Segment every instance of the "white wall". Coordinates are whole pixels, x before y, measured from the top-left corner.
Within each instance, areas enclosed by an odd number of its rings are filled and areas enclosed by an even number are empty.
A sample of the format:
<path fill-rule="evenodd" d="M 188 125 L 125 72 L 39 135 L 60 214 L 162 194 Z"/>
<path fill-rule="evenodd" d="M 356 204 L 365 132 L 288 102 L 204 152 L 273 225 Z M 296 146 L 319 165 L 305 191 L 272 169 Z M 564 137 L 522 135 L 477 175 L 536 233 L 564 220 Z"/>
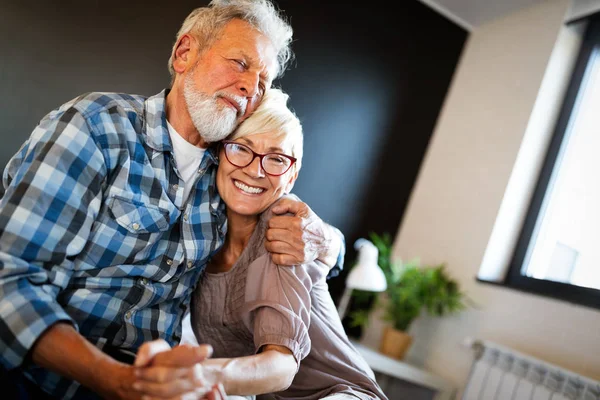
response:
<path fill-rule="evenodd" d="M 449 379 L 460 388 L 466 381 L 473 356 L 461 343 L 468 336 L 494 341 L 600 380 L 600 312 L 563 302 L 475 282 L 521 145 L 531 117 L 553 49 L 561 31 L 563 18 L 569 5 L 569 0 L 550 0 L 543 3 L 478 27 L 471 33 L 445 103 L 395 243 L 395 254 L 406 261 L 418 255 L 424 264 L 447 262 L 450 274 L 457 278 L 464 289 L 479 306 L 457 316 L 440 319 L 420 318 L 410 330 L 416 339 L 407 359 Z M 373 324 L 363 338 L 363 343 L 377 347 L 381 325 L 372 317 Z"/>

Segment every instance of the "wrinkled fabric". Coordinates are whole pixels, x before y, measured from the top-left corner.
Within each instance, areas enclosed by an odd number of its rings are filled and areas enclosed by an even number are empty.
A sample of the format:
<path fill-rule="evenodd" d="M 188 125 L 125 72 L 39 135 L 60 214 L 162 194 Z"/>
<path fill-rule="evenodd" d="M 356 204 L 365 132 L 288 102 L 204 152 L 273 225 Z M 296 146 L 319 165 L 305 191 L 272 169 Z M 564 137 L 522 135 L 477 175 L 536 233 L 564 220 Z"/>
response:
<path fill-rule="evenodd" d="M 271 213 L 270 209 L 263 213 L 247 246 L 238 260 L 229 271 L 222 273 L 204 273 L 198 287 L 192 295 L 191 316 L 192 327 L 199 343 L 212 344 L 214 351 L 213 357 L 238 357 L 256 354 L 265 344 L 283 345 L 291 350 L 298 363 L 298 371 L 291 386 L 283 392 L 257 396 L 257 399 L 289 399 L 316 400 L 335 393 L 346 394 L 347 398 L 388 400 L 375 380 L 374 373 L 346 336 L 326 283 L 327 268 L 319 262 L 314 262 L 292 267 L 281 267 L 273 263 L 264 246 L 265 234 Z"/>

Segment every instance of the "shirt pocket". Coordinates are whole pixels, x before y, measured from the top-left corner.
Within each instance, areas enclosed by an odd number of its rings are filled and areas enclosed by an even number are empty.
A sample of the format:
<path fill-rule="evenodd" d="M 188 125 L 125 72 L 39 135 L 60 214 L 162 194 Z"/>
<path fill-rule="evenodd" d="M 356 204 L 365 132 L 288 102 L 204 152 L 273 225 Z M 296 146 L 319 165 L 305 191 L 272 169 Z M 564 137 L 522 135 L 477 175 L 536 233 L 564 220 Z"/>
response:
<path fill-rule="evenodd" d="M 145 204 L 117 196 L 113 196 L 109 202 L 109 208 L 117 223 L 131 233 L 154 233 L 162 231 L 166 231 L 169 227 L 170 211 L 156 206 Z"/>

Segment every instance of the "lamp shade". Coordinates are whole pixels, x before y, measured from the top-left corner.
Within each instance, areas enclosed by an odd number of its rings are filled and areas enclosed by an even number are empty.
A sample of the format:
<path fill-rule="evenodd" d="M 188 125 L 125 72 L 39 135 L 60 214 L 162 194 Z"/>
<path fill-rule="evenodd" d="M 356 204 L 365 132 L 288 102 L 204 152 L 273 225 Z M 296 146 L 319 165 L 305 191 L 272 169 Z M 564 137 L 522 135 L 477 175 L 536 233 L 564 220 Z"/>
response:
<path fill-rule="evenodd" d="M 378 259 L 378 249 L 370 240 L 360 238 L 355 242 L 354 247 L 358 252 L 358 260 L 356 264 L 349 273 L 346 282 L 346 287 L 350 289 L 355 289 L 367 291 L 380 292 L 386 290 L 387 286 L 385 275 L 377 263 Z"/>

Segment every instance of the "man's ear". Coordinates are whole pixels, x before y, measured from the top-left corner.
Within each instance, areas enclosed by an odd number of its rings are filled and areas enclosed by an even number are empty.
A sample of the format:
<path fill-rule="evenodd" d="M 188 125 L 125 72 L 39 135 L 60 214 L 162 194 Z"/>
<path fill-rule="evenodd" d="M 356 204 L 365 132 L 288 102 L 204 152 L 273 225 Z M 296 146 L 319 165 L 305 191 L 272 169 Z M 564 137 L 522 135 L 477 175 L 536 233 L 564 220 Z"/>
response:
<path fill-rule="evenodd" d="M 195 40 L 188 34 L 184 34 L 178 40 L 173 53 L 173 68 L 175 72 L 180 74 L 185 72 L 190 69 L 194 65 L 197 52 L 197 46 L 195 46 Z"/>

